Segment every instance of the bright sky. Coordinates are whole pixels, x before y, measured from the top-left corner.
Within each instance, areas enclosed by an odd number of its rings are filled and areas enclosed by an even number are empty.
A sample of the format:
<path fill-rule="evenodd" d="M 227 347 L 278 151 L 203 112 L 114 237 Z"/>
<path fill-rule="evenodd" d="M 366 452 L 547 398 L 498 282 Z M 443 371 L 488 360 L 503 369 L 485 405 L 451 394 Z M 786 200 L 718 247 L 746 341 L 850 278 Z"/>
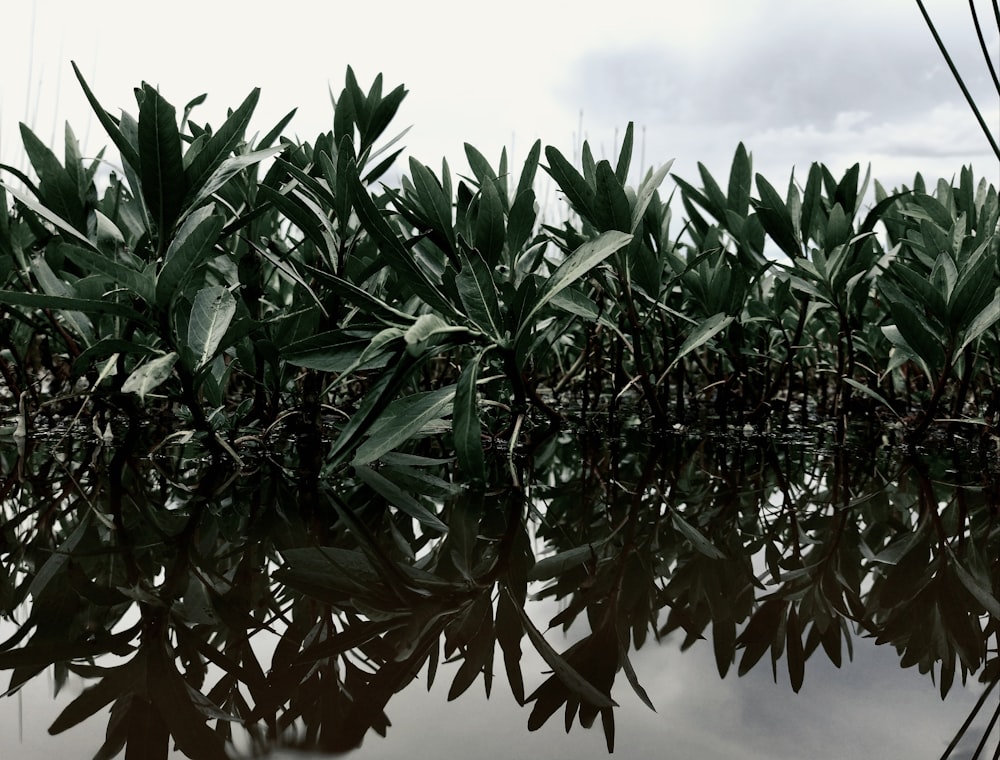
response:
<path fill-rule="evenodd" d="M 582 0 L 570 5 L 542 0 L 475 3 L 444 0 L 358 2 L 287 0 L 279 3 L 176 0 L 167 4 L 119 0 L 27 0 L 5 3 L 0 68 L 0 161 L 24 167 L 17 122 L 26 121 L 61 156 L 62 122 L 68 120 L 89 154 L 108 143 L 71 72 L 74 59 L 107 110 L 137 112 L 132 88 L 145 79 L 178 108 L 203 91 L 210 97 L 192 117 L 216 125 L 256 85 L 263 96 L 250 130 L 263 134 L 294 106 L 299 108 L 289 132 L 309 141 L 332 125 L 328 89 L 339 93 L 347 64 L 353 66 L 364 88 L 382 71 L 387 90 L 401 83 L 410 91 L 394 128 L 413 126 L 404 143 L 419 160 L 436 168 L 446 154 L 454 171 L 466 171 L 461 145 L 470 141 L 494 162 L 505 145 L 517 162 L 537 137 L 572 156 L 581 128 L 600 158 L 614 155 L 618 138 L 630 119 L 636 123 L 636 161 L 658 165 L 674 157 L 674 172 L 695 181 L 700 160 L 723 182 L 738 141 L 743 140 L 754 155 L 755 169 L 781 188 L 794 165 L 802 180 L 811 161 L 824 161 L 837 173 L 858 161 L 888 186 L 910 181 L 918 169 L 931 178 L 952 176 L 970 162 L 978 175 L 997 183 L 1000 169 L 925 27 L 914 0 Z M 977 46 L 967 4 L 961 0 L 927 0 L 927 6 L 991 123 L 1000 125 L 1000 107 Z M 994 51 L 1000 51 L 989 1 L 977 0 Z"/>

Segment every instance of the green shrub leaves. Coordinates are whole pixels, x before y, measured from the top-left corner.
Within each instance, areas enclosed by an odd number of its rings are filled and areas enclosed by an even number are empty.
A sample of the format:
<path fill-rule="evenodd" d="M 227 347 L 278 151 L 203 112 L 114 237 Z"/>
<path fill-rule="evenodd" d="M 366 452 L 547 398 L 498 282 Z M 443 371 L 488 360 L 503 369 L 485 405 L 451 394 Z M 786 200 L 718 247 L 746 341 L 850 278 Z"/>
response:
<path fill-rule="evenodd" d="M 699 185 L 674 176 L 686 218 L 674 232 L 670 197 L 660 195 L 670 162 L 631 182 L 634 130 L 630 123 L 614 161 L 598 160 L 586 142 L 577 167 L 556 148 L 534 143 L 520 167 L 511 167 L 505 150 L 495 163 L 467 144 L 468 175 L 453 175 L 447 160 L 436 171 L 413 157 L 397 187 L 374 186 L 398 155 L 401 135 L 384 136 L 407 91 L 400 86 L 385 94 L 380 76 L 364 91 L 350 69 L 334 106 L 333 130 L 304 143 L 281 137 L 291 113 L 254 145 L 245 138 L 261 93 L 253 89 L 217 130 L 192 120 L 203 95 L 188 102 L 181 115 L 154 86 L 137 89 L 138 116 L 111 117 L 76 70 L 78 80 L 121 158 L 123 173 L 98 187 L 95 164 L 83 160 L 68 128 L 62 161 L 25 126 L 21 138 L 38 183 L 15 172 L 25 189 L 5 186 L 0 233 L 0 304 L 17 316 L 2 357 L 8 367 L 41 335 L 72 364 L 73 377 L 95 376 L 94 362 L 116 354 L 111 391 L 136 395 L 141 410 L 153 396 L 185 409 L 208 446 L 225 451 L 219 430 L 265 429 L 287 411 L 300 410 L 317 425 L 324 405 L 346 416 L 327 455 L 331 465 L 370 462 L 433 431 L 443 432 L 465 473 L 482 486 L 494 475 L 483 449 L 502 430 L 512 450 L 534 411 L 555 422 L 562 415 L 545 397 L 564 392 L 615 400 L 634 390 L 655 425 L 665 427 L 711 396 L 714 415 L 786 422 L 795 396 L 808 416 L 839 415 L 854 402 L 889 408 L 911 442 L 919 441 L 950 404 L 950 420 L 977 420 L 994 372 L 988 357 L 1000 351 L 996 189 L 963 169 L 957 187 L 941 180 L 929 194 L 922 178 L 890 195 L 875 182 L 875 203 L 862 218 L 869 178 L 856 164 L 838 179 L 823 165 L 810 166 L 804 188 L 791 179 L 784 194 L 758 173 L 744 144 L 737 146 L 726 183 L 698 164 Z M 534 185 L 541 158 L 568 206 L 562 223 L 541 224 Z M 26 365 L 4 375 L 12 391 L 32 382 Z"/>

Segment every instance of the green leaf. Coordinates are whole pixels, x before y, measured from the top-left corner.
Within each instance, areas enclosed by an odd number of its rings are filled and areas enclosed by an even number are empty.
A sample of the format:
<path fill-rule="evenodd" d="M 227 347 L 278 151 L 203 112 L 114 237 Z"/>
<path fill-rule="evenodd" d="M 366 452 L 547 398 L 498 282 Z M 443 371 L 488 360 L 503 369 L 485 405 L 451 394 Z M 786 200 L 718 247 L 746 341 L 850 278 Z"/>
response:
<path fill-rule="evenodd" d="M 594 210 L 595 198 L 594 191 L 587 181 L 557 149 L 551 146 L 547 146 L 544 151 L 549 164 L 546 170 L 555 180 L 576 211 L 587 220 L 593 221 L 595 216 Z"/>
<path fill-rule="evenodd" d="M 552 579 L 592 559 L 596 559 L 595 547 L 589 544 L 568 549 L 538 560 L 528 574 L 528 581 L 539 581 Z"/>
<path fill-rule="evenodd" d="M 948 302 L 949 322 L 953 329 L 961 330 L 966 329 L 971 320 L 985 308 L 997 293 L 996 256 L 991 250 L 990 240 L 988 238 L 961 262 L 962 270 Z"/>
<path fill-rule="evenodd" d="M 432 340 L 438 336 L 457 333 L 462 334 L 469 334 L 469 329 L 463 326 L 450 325 L 434 313 L 426 313 L 420 315 L 413 324 L 404 331 L 404 338 L 407 352 L 415 356 L 425 353 Z"/>
<path fill-rule="evenodd" d="M 523 166 L 515 193 L 515 199 L 533 188 L 541 151 L 541 140 L 536 140 L 529 151 L 527 157 Z"/>
<path fill-rule="evenodd" d="M 447 244 L 448 248 L 447 253 L 452 256 L 455 252 L 455 237 L 452 213 L 452 198 L 446 197 L 443 187 L 430 169 L 411 156 L 410 163 L 410 169 L 415 191 L 421 207 L 426 215 L 428 222 Z"/>
<path fill-rule="evenodd" d="M 138 170 L 140 165 L 139 152 L 134 144 L 127 139 L 117 123 L 99 103 L 84 79 L 75 62 L 70 62 L 75 74 L 84 92 L 96 115 L 121 154 L 123 161 L 130 165 L 133 169 Z"/>
<path fill-rule="evenodd" d="M 469 143 L 465 143 L 464 148 L 465 154 L 476 180 L 480 187 L 497 180 L 497 175 L 492 168 L 487 160 L 478 149 Z"/>
<path fill-rule="evenodd" d="M 590 321 L 601 321 L 608 326 L 612 326 L 611 322 L 601 314 L 600 310 L 594 301 L 574 286 L 561 291 L 552 298 L 550 302 L 552 306 Z"/>
<path fill-rule="evenodd" d="M 460 298 L 470 321 L 492 338 L 494 342 L 502 342 L 504 333 L 503 322 L 497 291 L 493 278 L 493 272 L 484 261 L 476 257 L 469 257 L 463 251 L 459 256 L 463 268 L 456 278 L 456 284 Z"/>
<path fill-rule="evenodd" d="M 147 676 L 149 696 L 159 715 L 168 728 L 178 747 L 186 756 L 203 760 L 226 760 L 227 756 L 221 736 L 207 726 L 206 717 L 195 706 L 195 699 L 201 695 L 196 694 L 177 670 L 174 660 L 168 653 L 165 645 L 155 641 L 147 657 Z"/>
<path fill-rule="evenodd" d="M 520 618 L 524 629 L 536 649 L 562 683 L 581 700 L 599 708 L 616 707 L 617 703 L 606 694 L 599 690 L 585 678 L 554 650 L 517 602 L 512 599 L 514 610 Z M 510 590 L 504 589 L 509 594 Z"/>
<path fill-rule="evenodd" d="M 382 355 L 372 355 L 362 365 L 357 362 L 370 343 L 370 339 L 344 330 L 335 330 L 313 335 L 280 348 L 281 358 L 292 365 L 327 372 L 343 373 L 348 370 L 361 371 L 384 367 L 388 360 L 389 353 Z"/>
<path fill-rule="evenodd" d="M 306 264 L 299 264 L 304 270 L 325 284 L 338 295 L 362 309 L 368 315 L 387 324 L 406 326 L 411 324 L 417 319 L 413 315 L 399 310 L 372 294 L 349 281 L 328 272 Z M 326 313 L 318 296 L 303 278 L 295 271 L 290 262 L 282 261 L 269 251 L 260 250 L 258 251 L 283 272 L 305 289 L 321 309 Z"/>
<path fill-rule="evenodd" d="M 478 616 L 478 630 L 466 647 L 464 653 L 464 659 L 455 676 L 447 697 L 449 701 L 455 699 L 467 690 L 482 672 L 486 681 L 486 692 L 489 697 L 492 674 L 492 664 L 496 643 L 496 636 L 492 622 L 491 609 L 487 607 L 483 615 Z M 480 598 L 488 600 L 488 595 Z"/>
<path fill-rule="evenodd" d="M 404 489 L 377 471 L 367 466 L 357 465 L 355 469 L 356 476 L 403 513 L 413 518 L 422 524 L 443 534 L 448 531 L 448 526 L 418 501 L 409 491 Z"/>
<path fill-rule="evenodd" d="M 62 573 L 75 548 L 84 537 L 91 524 L 91 512 L 86 512 L 73 531 L 59 546 L 57 550 L 51 553 L 35 574 L 27 590 L 27 595 L 32 597 L 36 601 L 50 583 L 58 574 Z"/>
<path fill-rule="evenodd" d="M 601 160 L 596 167 L 596 188 L 594 199 L 595 223 L 601 231 L 612 230 L 617 230 L 628 233 L 631 229 L 631 211 L 629 201 L 624 189 L 607 160 Z"/>
<path fill-rule="evenodd" d="M 699 531 L 682 518 L 675 510 L 671 514 L 671 521 L 674 526 L 692 545 L 698 552 L 711 559 L 725 559 L 726 555 L 718 549 Z"/>
<path fill-rule="evenodd" d="M 292 262 L 281 259 L 277 255 L 266 249 L 255 245 L 251 243 L 251 247 L 257 254 L 266 259 L 280 272 L 302 288 L 310 297 L 323 315 L 329 316 L 319 296 L 305 279 L 296 269 Z M 340 280 L 323 271 L 303 265 L 321 278 L 329 278 L 335 282 Z M 374 316 L 379 317 L 378 312 L 369 312 Z"/>
<path fill-rule="evenodd" d="M 188 325 L 186 348 L 192 352 L 194 357 L 193 370 L 197 371 L 213 360 L 236 311 L 236 301 L 228 289 L 223 286 L 217 285 L 201 288 L 195 296 Z"/>
<path fill-rule="evenodd" d="M 453 418 L 453 435 L 456 454 L 460 466 L 474 482 L 483 483 L 486 478 L 486 474 L 477 397 L 477 384 L 480 365 L 486 351 L 480 351 L 464 368 L 458 380 L 454 399 Z"/>
<path fill-rule="evenodd" d="M 132 372 L 122 385 L 122 392 L 139 394 L 140 399 L 145 400 L 145 396 L 164 382 L 169 378 L 178 359 L 178 354 L 174 351 L 145 363 Z"/>
<path fill-rule="evenodd" d="M 683 343 L 677 355 L 668 367 L 668 371 L 674 367 L 681 359 L 689 353 L 701 347 L 717 334 L 733 322 L 734 317 L 727 316 L 724 312 L 720 312 L 702 321 Z"/>
<path fill-rule="evenodd" d="M 630 121 L 627 126 L 615 169 L 615 173 L 619 186 L 624 187 L 627 183 L 633 150 L 634 142 L 634 122 Z"/>
<path fill-rule="evenodd" d="M 247 126 L 259 99 L 260 89 L 255 87 L 220 128 L 214 132 L 196 156 L 184 170 L 185 180 L 191 194 L 200 194 L 203 187 L 242 140 Z"/>
<path fill-rule="evenodd" d="M 184 171 L 180 136 L 177 128 L 175 109 L 150 85 L 144 83 L 142 103 L 139 110 L 138 141 L 140 161 L 139 169 L 144 199 L 155 223 L 161 251 L 165 249 L 180 211 L 188 189 Z"/>
<path fill-rule="evenodd" d="M 487 181 L 481 186 L 479 203 L 473 235 L 474 245 L 482 255 L 487 265 L 491 267 L 499 263 L 505 240 L 505 230 L 504 207 L 494 181 Z"/>
<path fill-rule="evenodd" d="M 802 255 L 801 247 L 796 237 L 790 213 L 782 199 L 762 175 L 756 174 L 756 181 L 757 187 L 761 197 L 760 201 L 753 201 L 756 213 L 764 229 L 772 239 L 790 258 L 795 259 Z"/>
<path fill-rule="evenodd" d="M 185 209 L 184 216 L 197 209 L 234 177 L 246 169 L 283 152 L 287 146 L 283 145 L 263 149 L 227 158 L 221 162 L 200 186 L 192 188 L 191 193 L 185 203 Z"/>
<path fill-rule="evenodd" d="M 888 401 L 880 394 L 875 391 L 871 388 L 851 378 L 845 376 L 840 379 L 858 391 L 871 398 L 886 407 L 898 419 L 899 415 Z"/>
<path fill-rule="evenodd" d="M 516 196 L 511 206 L 507 221 L 506 240 L 511 256 L 517 256 L 526 243 L 533 232 L 537 216 L 536 194 L 530 188 Z"/>
<path fill-rule="evenodd" d="M 0 291 L 0 303 L 17 306 L 24 306 L 43 309 L 54 309 L 72 312 L 90 313 L 97 314 L 104 313 L 119 316 L 146 325 L 151 324 L 146 317 L 128 306 L 116 302 L 32 293 L 27 293 L 16 291 Z"/>
<path fill-rule="evenodd" d="M 189 215 L 181 226 L 166 252 L 164 263 L 157 277 L 155 293 L 157 306 L 162 309 L 166 308 L 175 296 L 187 275 L 207 261 L 223 227 L 223 218 L 214 214 L 214 206 L 207 206 Z"/>
<path fill-rule="evenodd" d="M 946 547 L 954 569 L 959 580 L 968 592 L 982 605 L 994 620 L 1000 620 L 1000 603 L 989 587 L 985 585 L 959 562 L 950 546 Z"/>
<path fill-rule="evenodd" d="M 427 304 L 449 315 L 455 315 L 455 309 L 441 291 L 439 285 L 434 283 L 417 262 L 411 253 L 406 249 L 393 229 L 383 217 L 381 211 L 375 204 L 359 177 L 355 162 L 349 162 L 348 166 L 350 190 L 356 212 L 363 226 L 379 246 L 379 251 L 399 277 Z"/>
<path fill-rule="evenodd" d="M 824 247 L 827 252 L 832 252 L 837 246 L 842 245 L 847 242 L 851 234 L 851 228 L 850 221 L 839 203 L 834 205 L 829 215 L 827 222 L 824 239 Z"/>
<path fill-rule="evenodd" d="M 955 356 L 959 355 L 967 346 L 978 338 L 1000 319 L 1000 292 L 998 292 L 990 303 L 978 314 L 972 320 L 961 336 L 961 342 L 955 352 Z"/>
<path fill-rule="evenodd" d="M 72 245 L 66 244 L 59 248 L 65 255 L 85 271 L 92 272 L 98 272 L 108 275 L 118 284 L 125 287 L 133 294 L 141 298 L 149 304 L 155 303 L 155 281 L 150 273 L 134 269 L 109 256 Z"/>
<path fill-rule="evenodd" d="M 927 327 L 927 320 L 919 314 L 908 302 L 892 302 L 889 307 L 896 327 L 912 353 L 924 363 L 930 379 L 934 380 L 937 373 L 944 369 L 945 357 L 941 340 Z"/>
<path fill-rule="evenodd" d="M 813 230 L 818 227 L 816 217 L 821 211 L 822 172 L 818 163 L 813 163 L 808 174 L 805 188 L 803 192 L 799 230 L 801 240 L 805 245 L 813 236 Z"/>
<path fill-rule="evenodd" d="M 632 233 L 636 232 L 655 193 L 672 166 L 674 160 L 670 160 L 654 172 L 649 174 L 639 187 L 634 207 L 632 211 L 630 229 Z"/>
<path fill-rule="evenodd" d="M 368 439 L 359 447 L 352 462 L 354 466 L 364 465 L 376 460 L 383 454 L 396 448 L 407 440 L 421 432 L 428 423 L 443 416 L 453 401 L 457 387 L 453 385 L 434 391 L 422 392 L 394 400 L 388 405 L 371 426 Z"/>
<path fill-rule="evenodd" d="M 134 664 L 136 659 L 121 665 L 107 670 L 103 678 L 96 684 L 86 688 L 64 708 L 48 729 L 49 735 L 56 735 L 77 725 L 93 715 L 123 694 L 136 687 L 140 674 Z"/>
<path fill-rule="evenodd" d="M 86 222 L 83 205 L 80 198 L 78 183 L 68 171 L 70 159 L 67 155 L 67 166 L 65 170 L 54 154 L 23 122 L 20 126 L 24 148 L 34 168 L 40 179 L 39 188 L 40 197 L 47 207 L 77 230 L 84 230 Z"/>
<path fill-rule="evenodd" d="M 750 619 L 738 638 L 738 643 L 744 647 L 744 652 L 739 665 L 738 674 L 742 677 L 758 662 L 761 657 L 773 644 L 785 617 L 785 611 L 788 605 L 788 601 L 771 598 L 764 601 Z"/>
<path fill-rule="evenodd" d="M 515 335 L 515 343 L 525 335 L 530 327 L 532 317 L 559 292 L 570 285 L 613 254 L 630 243 L 634 236 L 618 231 L 608 231 L 582 245 L 569 255 L 542 286 L 529 310 L 522 316 Z"/>
<path fill-rule="evenodd" d="M 363 152 L 379 138 L 391 122 L 403 100 L 408 93 L 403 85 L 399 85 L 384 97 L 380 98 L 372 111 L 366 128 L 362 134 L 362 139 L 360 150 Z M 382 148 L 372 156 L 380 154 Z"/>
<path fill-rule="evenodd" d="M 803 648 L 801 628 L 798 621 L 798 616 L 794 605 L 789 605 L 785 628 L 786 636 L 786 662 L 791 685 L 794 692 L 799 693 L 804 679 L 805 659 L 806 659 Z"/>
<path fill-rule="evenodd" d="M 707 209 L 720 223 L 724 222 L 726 217 L 725 212 L 728 206 L 728 200 L 715 179 L 708 170 L 700 161 L 697 165 L 702 181 L 705 197 L 709 202 Z"/>
<path fill-rule="evenodd" d="M 746 218 L 748 212 L 752 177 L 752 164 L 751 159 L 743 143 L 741 141 L 736 150 L 731 167 L 728 188 L 728 209 L 742 218 Z"/>
<path fill-rule="evenodd" d="M 35 213 L 50 222 L 61 231 L 68 234 L 72 238 L 82 243 L 88 248 L 97 250 L 95 245 L 82 233 L 71 224 L 30 196 L 13 187 L 4 186 L 7 191 L 19 202 Z"/>

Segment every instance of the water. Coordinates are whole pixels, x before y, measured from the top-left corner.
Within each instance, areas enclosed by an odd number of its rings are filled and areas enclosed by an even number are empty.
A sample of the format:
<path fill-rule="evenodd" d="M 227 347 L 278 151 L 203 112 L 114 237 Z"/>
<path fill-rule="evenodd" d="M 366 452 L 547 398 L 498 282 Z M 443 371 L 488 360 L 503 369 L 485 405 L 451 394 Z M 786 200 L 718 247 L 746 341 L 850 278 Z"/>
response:
<path fill-rule="evenodd" d="M 905 454 L 883 446 L 855 449 L 813 440 L 687 435 L 654 442 L 640 436 L 590 438 L 577 431 L 539 440 L 519 461 L 521 485 L 479 493 L 457 481 L 449 463 L 392 454 L 376 469 L 342 473 L 304 472 L 267 460 L 238 476 L 185 457 L 123 460 L 107 449 L 70 442 L 61 450 L 0 451 L 4 473 L 0 605 L 0 665 L 22 688 L 0 702 L 0 758 L 94 757 L 109 731 L 155 757 L 171 733 L 188 755 L 309 758 L 336 749 L 364 759 L 469 754 L 484 758 L 599 756 L 612 722 L 614 755 L 716 758 L 940 757 L 980 695 L 979 672 L 999 670 L 994 621 L 997 498 L 994 467 L 959 450 Z M 95 714 L 53 737 L 45 731 L 81 693 L 91 694 L 100 676 L 117 685 L 83 712 Z M 575 712 L 566 733 L 563 704 L 608 698 L 619 704 L 586 731 Z M 951 758 L 970 758 L 997 704 L 992 696 Z M 527 698 L 548 680 L 552 718 L 531 719 L 535 703 L 517 704 L 518 679 Z M 211 731 L 228 722 L 233 742 L 225 745 Z M 485 699 L 484 674 L 492 674 L 492 697 Z M 628 666 L 615 640 L 628 645 Z M 428 692 L 429 662 L 436 674 Z"/>

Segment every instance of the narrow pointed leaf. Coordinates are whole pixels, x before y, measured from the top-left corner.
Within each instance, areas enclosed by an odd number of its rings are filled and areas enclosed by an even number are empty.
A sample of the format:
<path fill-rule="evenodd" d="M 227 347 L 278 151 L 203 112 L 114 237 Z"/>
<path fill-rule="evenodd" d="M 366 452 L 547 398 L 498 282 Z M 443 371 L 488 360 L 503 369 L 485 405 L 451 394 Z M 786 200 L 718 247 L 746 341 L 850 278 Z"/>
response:
<path fill-rule="evenodd" d="M 594 190 L 588 182 L 556 148 L 549 146 L 544 151 L 549 164 L 546 170 L 556 181 L 562 191 L 579 214 L 589 220 L 594 221 Z"/>
<path fill-rule="evenodd" d="M 626 233 L 630 231 L 631 225 L 631 211 L 628 198 L 621 183 L 607 161 L 600 161 L 596 167 L 596 187 L 594 205 L 597 225 L 603 230 L 618 230 Z"/>
<path fill-rule="evenodd" d="M 761 197 L 760 201 L 754 201 L 754 207 L 764 229 L 772 239 L 790 258 L 794 259 L 802 255 L 801 247 L 797 239 L 789 210 L 782 199 L 762 175 L 756 174 L 756 181 L 757 187 Z"/>
<path fill-rule="evenodd" d="M 192 188 L 192 195 L 185 202 L 185 214 L 197 209 L 231 180 L 246 169 L 283 152 L 287 146 L 283 145 L 263 149 L 227 158 L 217 165 L 212 173 L 196 188 Z"/>
<path fill-rule="evenodd" d="M 523 335 L 530 325 L 531 318 L 558 293 L 586 274 L 610 256 L 630 243 L 634 236 L 618 231 L 608 231 L 582 245 L 569 255 L 542 286 L 529 310 L 522 319 L 517 332 L 518 339 Z"/>
<path fill-rule="evenodd" d="M 106 110 L 102 107 L 87 84 L 75 62 L 71 63 L 75 74 L 87 98 L 99 120 L 118 149 L 124 161 L 137 171 L 140 165 L 139 152 L 135 144 L 128 140 L 119 126 Z"/>
<path fill-rule="evenodd" d="M 728 188 L 728 208 L 742 218 L 746 217 L 748 212 L 752 175 L 752 166 L 751 159 L 742 141 L 736 149 L 731 167 Z"/>
<path fill-rule="evenodd" d="M 627 126 L 615 169 L 615 174 L 619 185 L 624 187 L 627 182 L 631 163 L 634 141 L 634 122 L 630 121 Z"/>
<path fill-rule="evenodd" d="M 460 255 L 463 270 L 456 276 L 456 283 L 461 300 L 470 321 L 498 343 L 503 339 L 503 321 L 499 303 L 497 290 L 493 280 L 493 272 L 484 261 L 476 257 L 467 257 L 463 251 Z"/>
<path fill-rule="evenodd" d="M 386 258 L 393 269 L 422 300 L 446 314 L 455 314 L 455 309 L 438 287 L 417 263 L 413 255 L 405 248 L 394 230 L 383 217 L 381 211 L 375 204 L 359 177 L 354 162 L 350 162 L 348 166 L 350 187 L 355 210 L 364 227 L 380 246 L 380 253 Z"/>
<path fill-rule="evenodd" d="M 673 368 L 684 356 L 702 346 L 733 322 L 734 317 L 727 316 L 723 311 L 708 318 L 699 324 L 683 343 L 677 355 L 667 369 Z"/>
<path fill-rule="evenodd" d="M 208 259 L 223 227 L 223 219 L 215 214 L 212 206 L 206 206 L 187 217 L 166 252 L 164 264 L 157 277 L 156 288 L 156 302 L 159 307 L 166 308 L 189 273 Z"/>
<path fill-rule="evenodd" d="M 465 366 L 458 380 L 454 399 L 453 420 L 453 435 L 456 454 L 460 467 L 475 481 L 481 483 L 485 481 L 486 475 L 477 396 L 479 369 L 484 353 L 482 350 Z"/>
<path fill-rule="evenodd" d="M 672 166 L 674 160 L 670 160 L 648 176 L 639 187 L 634 207 L 632 211 L 630 230 L 634 233 L 637 231 L 644 215 L 655 193 Z"/>
<path fill-rule="evenodd" d="M 488 266 L 493 267 L 498 263 L 503 249 L 506 233 L 505 228 L 504 207 L 494 181 L 486 181 L 481 188 L 479 205 L 473 235 L 474 245 L 479 250 Z"/>
<path fill-rule="evenodd" d="M 995 324 L 1000 318 L 1000 292 L 993 299 L 979 314 L 974 317 L 969 325 L 962 334 L 962 341 L 956 352 L 956 357 L 967 346 L 978 338 L 987 330 Z"/>
<path fill-rule="evenodd" d="M 95 244 L 69 222 L 27 194 L 11 186 L 4 186 L 7 191 L 19 202 L 35 213 L 47 220 L 63 232 L 92 250 L 97 250 Z"/>
<path fill-rule="evenodd" d="M 165 247 L 182 207 L 182 202 L 187 193 L 187 183 L 185 179 L 180 137 L 177 127 L 175 109 L 151 86 L 145 85 L 143 89 L 144 97 L 139 113 L 138 140 L 142 189 L 146 204 L 153 218 L 160 241 L 161 251 Z"/>
<path fill-rule="evenodd" d="M 718 549 L 698 530 L 675 512 L 671 512 L 671 521 L 674 526 L 692 545 L 698 552 L 712 559 L 725 559 L 725 554 Z"/>
<path fill-rule="evenodd" d="M 439 390 L 419 393 L 395 400 L 386 407 L 371 427 L 369 437 L 359 448 L 351 464 L 357 466 L 367 464 L 377 459 L 383 454 L 389 452 L 420 432 L 430 422 L 445 415 L 454 400 L 456 386 L 448 386 Z"/>
<path fill-rule="evenodd" d="M 514 610 L 520 618 L 525 631 L 538 652 L 563 684 L 582 700 L 596 707 L 602 708 L 618 706 L 616 702 L 608 695 L 601 692 L 555 651 L 516 601 L 512 600 Z"/>
<path fill-rule="evenodd" d="M 367 466 L 359 465 L 354 468 L 358 478 L 402 512 L 428 527 L 443 534 L 447 532 L 448 526 L 417 500 L 409 491 L 405 490 L 377 471 Z"/>
<path fill-rule="evenodd" d="M 259 99 L 260 89 L 254 88 L 220 128 L 214 132 L 205 145 L 184 172 L 189 192 L 200 193 L 203 186 L 243 139 L 245 131 Z"/>

